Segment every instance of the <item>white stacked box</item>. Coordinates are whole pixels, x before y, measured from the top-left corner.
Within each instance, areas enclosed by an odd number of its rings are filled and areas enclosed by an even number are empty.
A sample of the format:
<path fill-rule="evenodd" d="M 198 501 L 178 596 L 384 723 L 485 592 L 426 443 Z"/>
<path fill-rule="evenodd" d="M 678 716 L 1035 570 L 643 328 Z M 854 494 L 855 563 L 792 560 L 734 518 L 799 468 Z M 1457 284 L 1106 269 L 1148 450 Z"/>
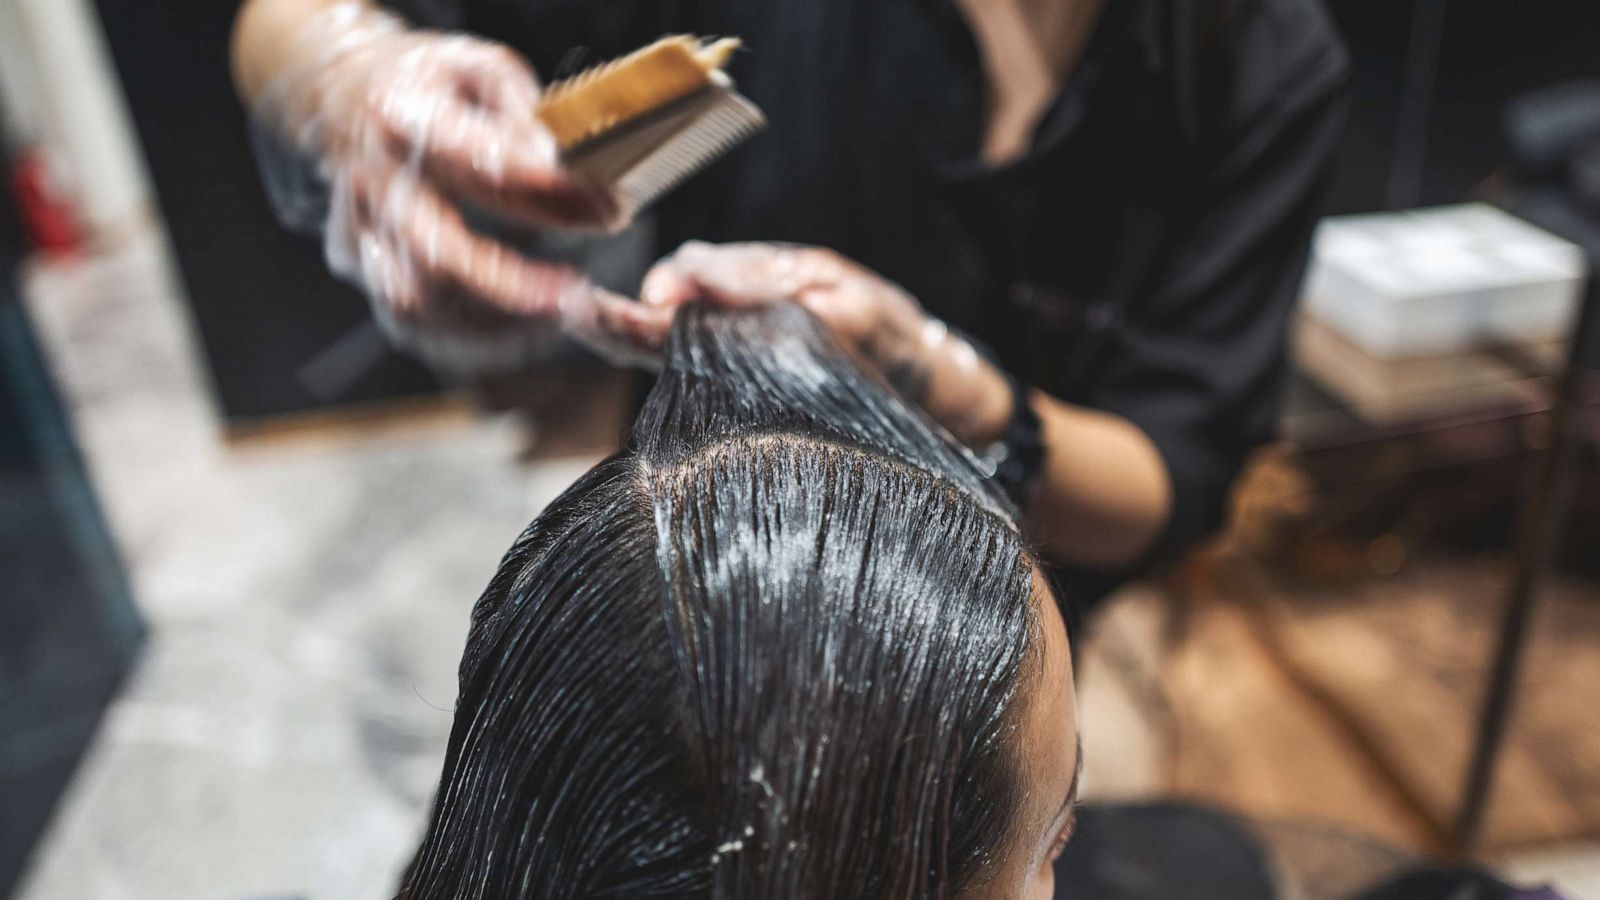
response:
<path fill-rule="evenodd" d="M 1365 353 L 1382 358 L 1437 356 L 1490 344 L 1538 343 L 1563 338 L 1570 326 L 1585 275 L 1585 262 L 1579 248 L 1489 205 L 1467 204 L 1400 212 L 1329 218 L 1318 229 L 1305 291 L 1305 311 Z"/>

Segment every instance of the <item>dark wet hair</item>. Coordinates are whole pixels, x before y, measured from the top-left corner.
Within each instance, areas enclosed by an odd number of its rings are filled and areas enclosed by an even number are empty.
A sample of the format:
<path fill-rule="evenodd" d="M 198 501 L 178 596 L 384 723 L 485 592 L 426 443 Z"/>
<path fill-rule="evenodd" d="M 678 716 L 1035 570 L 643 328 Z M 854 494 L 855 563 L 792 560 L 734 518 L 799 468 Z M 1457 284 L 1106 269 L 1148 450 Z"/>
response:
<path fill-rule="evenodd" d="M 853 364 L 806 312 L 786 304 L 736 313 L 689 307 L 677 316 L 664 367 L 625 450 L 594 468 L 538 517 L 513 545 L 475 610 L 460 674 L 460 695 L 435 809 L 401 896 L 421 898 L 950 898 L 981 882 L 1012 833 L 1020 793 L 1017 731 L 1036 635 L 1030 559 L 1005 500 L 989 488 L 965 455 Z"/>

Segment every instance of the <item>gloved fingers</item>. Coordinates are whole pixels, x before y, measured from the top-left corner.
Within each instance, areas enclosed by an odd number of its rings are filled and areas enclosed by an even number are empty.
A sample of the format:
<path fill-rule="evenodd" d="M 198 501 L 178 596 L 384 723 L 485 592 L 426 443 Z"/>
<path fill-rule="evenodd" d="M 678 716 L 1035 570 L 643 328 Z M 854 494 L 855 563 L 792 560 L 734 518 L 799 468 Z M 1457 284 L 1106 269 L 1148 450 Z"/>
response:
<path fill-rule="evenodd" d="M 377 124 L 380 133 L 359 151 L 358 158 L 367 159 L 380 149 L 393 159 L 407 161 L 415 176 L 434 183 L 443 191 L 516 224 L 532 226 L 607 229 L 620 223 L 620 203 L 606 191 L 581 183 L 560 165 L 555 140 L 529 111 L 502 110 L 475 104 L 453 83 L 416 85 L 408 89 L 375 94 L 368 98 L 367 109 Z"/>
<path fill-rule="evenodd" d="M 329 259 L 335 270 L 359 282 L 395 320 L 411 323 L 443 322 L 493 327 L 536 320 L 554 321 L 560 317 L 563 296 L 586 283 L 581 274 L 569 266 L 530 259 L 494 239 L 471 230 L 456 207 L 425 185 L 407 179 L 403 173 L 365 168 L 341 178 L 328 236 Z"/>
<path fill-rule="evenodd" d="M 521 116 L 530 115 L 537 106 L 543 92 L 537 75 L 525 58 L 506 45 L 470 40 L 471 49 L 460 69 L 458 89 L 468 102 L 496 113 Z"/>
<path fill-rule="evenodd" d="M 423 279 L 444 291 L 460 293 L 482 305 L 517 318 L 558 318 L 563 295 L 586 281 L 581 274 L 569 265 L 532 260 L 495 239 L 472 231 L 455 206 L 430 189 L 421 186 L 410 199 L 410 209 L 401 211 L 406 247 Z"/>
<path fill-rule="evenodd" d="M 854 343 L 891 337 L 877 333 L 885 321 L 894 321 L 887 313 L 900 310 L 886 307 L 899 306 L 898 289 L 886 283 L 857 278 L 830 284 L 804 286 L 795 295 L 795 299 L 818 319 L 826 323 L 838 338 Z M 910 306 L 915 309 L 914 300 Z"/>
<path fill-rule="evenodd" d="M 563 319 L 572 334 L 592 349 L 617 364 L 651 366 L 657 363 L 671 329 L 675 308 L 647 305 L 596 287 L 584 292 L 573 292 Z"/>
<path fill-rule="evenodd" d="M 522 226 L 612 231 L 625 224 L 622 206 L 612 193 L 576 179 L 551 158 L 542 159 L 535 148 L 550 137 L 539 125 L 501 124 L 467 112 L 432 136 L 422 158 L 424 173 L 443 190 L 505 220 Z"/>
<path fill-rule="evenodd" d="M 677 305 L 697 298 L 734 306 L 796 298 L 804 291 L 833 287 L 849 274 L 851 268 L 843 258 L 826 249 L 766 243 L 736 243 L 715 245 L 690 241 L 659 263 L 647 276 L 641 294 L 645 302 L 654 305 Z"/>
<path fill-rule="evenodd" d="M 899 287 L 833 251 L 824 248 L 756 243 L 715 245 L 691 241 L 655 267 L 646 277 L 640 296 L 647 304 L 674 307 L 696 299 L 733 306 L 792 298 L 822 320 L 840 338 L 848 342 L 881 341 L 894 338 L 924 318 L 916 301 Z"/>
<path fill-rule="evenodd" d="M 285 68 L 257 96 L 251 107 L 269 190 L 280 217 L 300 228 L 327 225 L 316 219 L 330 173 L 390 161 L 406 162 L 416 180 L 427 181 L 451 198 L 518 225 L 609 231 L 626 224 L 621 204 L 609 191 L 582 182 L 561 165 L 555 142 L 534 114 L 542 91 L 530 64 L 508 47 L 469 36 L 410 30 L 399 18 L 358 2 L 334 3 L 305 24 Z"/>
<path fill-rule="evenodd" d="M 701 290 L 694 278 L 669 256 L 655 264 L 646 274 L 641 285 L 640 299 L 643 304 L 654 307 L 673 308 L 699 298 Z"/>

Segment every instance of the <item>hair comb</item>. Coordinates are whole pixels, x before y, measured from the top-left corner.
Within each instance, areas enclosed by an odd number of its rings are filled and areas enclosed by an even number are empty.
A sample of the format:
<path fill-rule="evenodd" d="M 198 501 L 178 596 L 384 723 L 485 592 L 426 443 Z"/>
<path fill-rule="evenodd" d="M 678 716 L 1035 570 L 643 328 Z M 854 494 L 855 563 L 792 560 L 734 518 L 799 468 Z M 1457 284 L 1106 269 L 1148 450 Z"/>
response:
<path fill-rule="evenodd" d="M 565 166 L 593 183 L 612 188 L 633 212 L 641 209 L 761 129 L 766 121 L 759 109 L 735 91 L 723 68 L 741 43 L 733 38 L 710 41 L 687 35 L 669 36 L 633 53 L 548 86 L 535 113 L 556 139 Z"/>

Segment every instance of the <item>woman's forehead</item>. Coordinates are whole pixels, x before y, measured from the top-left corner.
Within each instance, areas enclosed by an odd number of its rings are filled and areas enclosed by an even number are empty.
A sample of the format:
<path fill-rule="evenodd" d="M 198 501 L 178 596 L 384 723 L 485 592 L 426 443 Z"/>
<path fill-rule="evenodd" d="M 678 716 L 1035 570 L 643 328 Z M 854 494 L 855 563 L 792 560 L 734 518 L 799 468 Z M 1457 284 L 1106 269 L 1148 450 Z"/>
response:
<path fill-rule="evenodd" d="M 1023 728 L 1023 746 L 1024 762 L 1035 785 L 1049 796 L 1040 800 L 1054 811 L 1077 764 L 1077 714 L 1070 643 L 1059 604 L 1046 579 L 1035 570 L 1035 602 L 1037 607 L 1039 652 L 1038 679 L 1034 686 Z"/>

